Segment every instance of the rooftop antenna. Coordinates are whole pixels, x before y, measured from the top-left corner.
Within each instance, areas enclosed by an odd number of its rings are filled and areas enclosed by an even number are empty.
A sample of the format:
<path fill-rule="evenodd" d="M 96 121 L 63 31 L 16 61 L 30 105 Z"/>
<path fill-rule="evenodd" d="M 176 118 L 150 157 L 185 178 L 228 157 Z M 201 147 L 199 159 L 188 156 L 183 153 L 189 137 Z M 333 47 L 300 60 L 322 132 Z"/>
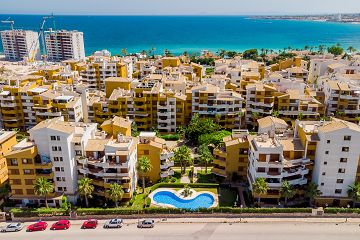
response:
<path fill-rule="evenodd" d="M 6 24 L 10 24 L 11 31 L 12 30 L 14 30 L 14 21 L 9 19 L 12 19 L 9 17 L 8 19 L 0 21 L 2 22 L 0 23 Z"/>

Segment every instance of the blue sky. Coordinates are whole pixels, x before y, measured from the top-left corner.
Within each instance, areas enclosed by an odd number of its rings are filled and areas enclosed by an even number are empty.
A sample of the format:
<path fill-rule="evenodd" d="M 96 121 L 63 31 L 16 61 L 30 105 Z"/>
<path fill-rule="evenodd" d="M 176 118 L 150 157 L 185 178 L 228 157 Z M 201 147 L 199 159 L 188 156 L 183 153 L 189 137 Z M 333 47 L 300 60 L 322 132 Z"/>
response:
<path fill-rule="evenodd" d="M 360 13 L 360 0 L 0 0 L 0 13 L 5 14 L 48 14 L 52 12 L 55 14 L 59 14 L 118 15 L 228 15 L 273 14 L 304 14 L 327 13 L 352 13 L 356 12 Z"/>

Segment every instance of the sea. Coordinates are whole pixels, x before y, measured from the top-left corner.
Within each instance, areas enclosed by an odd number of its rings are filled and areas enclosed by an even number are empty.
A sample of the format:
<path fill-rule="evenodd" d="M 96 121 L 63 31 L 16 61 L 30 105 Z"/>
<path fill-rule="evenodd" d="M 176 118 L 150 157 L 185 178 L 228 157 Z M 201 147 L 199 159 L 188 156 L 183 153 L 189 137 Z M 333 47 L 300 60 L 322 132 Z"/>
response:
<path fill-rule="evenodd" d="M 221 49 L 236 51 L 241 51 L 252 48 L 280 50 L 287 48 L 299 49 L 308 46 L 316 47 L 320 45 L 330 46 L 338 43 L 345 48 L 351 46 L 360 50 L 360 24 L 283 20 L 266 20 L 256 19 L 246 16 L 55 16 L 54 20 L 49 18 L 45 24 L 45 28 L 76 30 L 84 32 L 85 49 L 87 56 L 97 50 L 107 49 L 113 54 L 120 54 L 122 49 L 126 49 L 128 53 L 136 53 L 145 50 L 155 49 L 154 54 L 162 54 L 166 49 L 177 56 L 185 52 L 192 53 L 199 53 L 203 50 L 217 51 Z M 10 18 L 15 21 L 14 27 L 24 29 L 39 31 L 43 15 L 0 15 L 0 21 Z M 0 30 L 10 29 L 10 25 L 0 24 Z"/>

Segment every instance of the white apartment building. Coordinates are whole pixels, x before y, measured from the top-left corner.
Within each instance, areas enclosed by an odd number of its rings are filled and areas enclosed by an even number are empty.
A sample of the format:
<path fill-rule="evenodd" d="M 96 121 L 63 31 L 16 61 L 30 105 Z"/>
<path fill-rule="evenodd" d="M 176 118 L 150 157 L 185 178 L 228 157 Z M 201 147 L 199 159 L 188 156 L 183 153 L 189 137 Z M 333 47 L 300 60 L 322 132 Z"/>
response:
<path fill-rule="evenodd" d="M 157 109 L 158 111 L 157 116 L 157 120 L 158 126 L 157 127 L 160 132 L 176 132 L 176 98 L 167 97 L 165 100 L 160 100 L 157 105 Z"/>
<path fill-rule="evenodd" d="M 70 59 L 77 60 L 81 60 L 85 59 L 85 53 L 83 32 L 62 30 L 55 30 L 50 29 L 47 31 L 45 31 L 45 40 L 46 44 L 47 56 L 48 60 L 57 62 L 66 60 Z"/>
<path fill-rule="evenodd" d="M 286 132 L 276 135 L 273 130 L 270 134 L 265 133 L 254 136 L 249 136 L 249 155 L 248 176 L 248 180 L 250 184 L 250 188 L 252 191 L 252 185 L 257 178 L 264 178 L 268 184 L 269 189 L 267 194 L 264 198 L 280 199 L 280 189 L 283 182 L 287 181 L 294 186 L 301 186 L 307 184 L 307 180 L 306 176 L 309 172 L 309 170 L 306 166 L 310 164 L 310 160 L 306 156 L 304 147 L 299 139 L 292 136 L 291 132 Z"/>
<path fill-rule="evenodd" d="M 77 196 L 77 181 L 78 177 L 76 156 L 82 156 L 86 145 L 89 139 L 94 138 L 97 128 L 97 124 L 88 124 L 80 123 L 64 122 L 62 117 L 58 118 L 55 118 L 43 121 L 28 131 L 30 135 L 30 139 L 35 142 L 39 154 L 42 159 L 46 159 L 51 161 L 53 166 L 52 170 L 54 173 L 54 178 L 55 192 L 65 194 L 71 202 L 76 202 Z"/>
<path fill-rule="evenodd" d="M 312 180 L 318 187 L 322 194 L 319 200 L 321 201 L 328 202 L 332 205 L 339 205 L 341 201 L 352 201 L 348 197 L 347 193 L 349 186 L 353 184 L 356 181 L 359 163 L 360 150 L 359 146 L 360 136 L 360 127 L 356 124 L 341 120 L 334 119 L 330 122 L 297 122 L 295 127 L 300 127 L 306 132 L 313 134 L 317 140 L 315 159 L 315 163 L 313 171 Z"/>
<path fill-rule="evenodd" d="M 22 60 L 25 58 L 36 59 L 40 59 L 40 48 L 38 36 L 37 32 L 25 30 L 6 30 L 1 32 L 1 37 L 4 53 L 7 60 L 13 60 L 17 61 Z"/>

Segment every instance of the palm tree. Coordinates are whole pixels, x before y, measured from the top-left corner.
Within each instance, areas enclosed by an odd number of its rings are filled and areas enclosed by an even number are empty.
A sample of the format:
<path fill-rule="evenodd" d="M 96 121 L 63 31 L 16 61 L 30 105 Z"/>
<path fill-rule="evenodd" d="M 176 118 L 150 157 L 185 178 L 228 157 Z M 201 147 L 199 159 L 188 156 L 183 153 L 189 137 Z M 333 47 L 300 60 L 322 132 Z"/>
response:
<path fill-rule="evenodd" d="M 121 54 L 125 56 L 128 55 L 127 49 L 126 48 L 122 48 L 124 49 L 121 49 Z"/>
<path fill-rule="evenodd" d="M 335 115 L 340 118 L 343 117 L 345 113 L 342 111 L 336 111 Z"/>
<path fill-rule="evenodd" d="M 217 53 L 218 53 L 218 55 L 222 58 L 224 58 L 226 54 L 226 50 L 223 49 L 219 49 Z"/>
<path fill-rule="evenodd" d="M 46 207 L 47 209 L 48 207 L 47 196 L 51 193 L 53 192 L 54 188 L 53 184 L 45 178 L 43 177 L 39 177 L 41 178 L 37 178 L 34 185 L 34 190 L 35 194 L 40 196 L 44 196 Z"/>
<path fill-rule="evenodd" d="M 184 186 L 183 191 L 181 193 L 185 198 L 192 195 L 192 191 L 190 186 L 187 184 L 185 185 Z"/>
<path fill-rule="evenodd" d="M 297 117 L 298 120 L 302 120 L 304 117 L 303 113 L 301 112 L 300 112 Z"/>
<path fill-rule="evenodd" d="M 277 116 L 278 118 L 280 114 L 279 111 L 276 111 L 272 112 L 271 116 L 272 114 L 272 116 L 277 118 Z"/>
<path fill-rule="evenodd" d="M 205 164 L 205 173 L 207 173 L 207 169 L 209 164 L 214 160 L 214 158 L 209 149 L 208 146 L 207 146 L 203 144 L 199 148 L 200 157 L 199 159 L 201 163 Z"/>
<path fill-rule="evenodd" d="M 260 114 L 257 112 L 252 112 L 251 116 L 252 114 L 252 118 L 254 123 L 254 128 L 256 126 L 256 122 L 258 118 L 259 120 Z"/>
<path fill-rule="evenodd" d="M 239 129 L 241 129 L 242 121 L 243 115 L 244 117 L 244 113 L 245 112 L 242 111 L 238 112 L 239 122 Z"/>
<path fill-rule="evenodd" d="M 151 163 L 151 161 L 148 157 L 144 156 L 142 156 L 139 160 L 138 158 L 137 169 L 138 173 L 141 175 L 142 179 L 142 187 L 143 193 L 145 190 L 145 175 L 151 171 L 153 167 Z"/>
<path fill-rule="evenodd" d="M 183 145 L 174 151 L 174 159 L 175 161 L 180 163 L 181 167 L 181 172 L 184 173 L 186 172 L 186 165 L 189 164 L 191 165 L 192 161 L 191 155 L 191 151 L 187 146 Z"/>
<path fill-rule="evenodd" d="M 351 54 L 357 51 L 354 47 L 350 46 L 349 46 L 347 50 L 351 53 L 349 54 Z"/>
<path fill-rule="evenodd" d="M 265 179 L 266 178 L 255 178 L 257 179 L 253 182 L 252 187 L 253 193 L 257 195 L 257 202 L 260 203 L 261 197 L 261 195 L 263 195 L 267 194 L 268 188 L 268 184 Z"/>
<path fill-rule="evenodd" d="M 360 184 L 359 182 L 355 182 L 355 183 L 349 186 L 348 192 L 348 196 L 352 198 L 353 200 L 353 207 L 355 207 L 355 203 L 360 201 Z"/>
<path fill-rule="evenodd" d="M 284 197 L 285 201 L 284 205 L 286 206 L 287 204 L 288 199 L 294 197 L 296 193 L 296 192 L 293 188 L 293 187 L 288 181 L 284 181 L 281 186 L 280 191 L 281 196 Z"/>
<path fill-rule="evenodd" d="M 217 124 L 219 124 L 221 119 L 221 114 L 217 114 L 219 113 L 215 114 L 215 120 Z"/>
<path fill-rule="evenodd" d="M 122 198 L 124 193 L 124 189 L 123 191 L 122 186 L 116 183 L 112 183 L 107 191 L 108 197 L 110 199 L 114 202 L 116 207 L 118 207 L 118 203 Z"/>
<path fill-rule="evenodd" d="M 318 188 L 318 187 L 319 186 L 312 182 L 310 182 L 306 188 L 304 194 L 305 198 L 309 198 L 310 205 L 313 206 L 313 203 L 316 197 L 319 197 L 322 193 Z"/>
<path fill-rule="evenodd" d="M 360 126 L 360 117 L 356 117 L 355 119 L 358 123 Z"/>
<path fill-rule="evenodd" d="M 147 51 L 146 50 L 142 50 L 141 53 L 141 55 L 146 56 L 147 55 Z"/>
<path fill-rule="evenodd" d="M 94 190 L 94 186 L 92 184 L 92 179 L 85 177 L 78 180 L 78 190 L 79 194 L 85 198 L 85 203 L 87 208 L 89 204 L 88 201 L 89 198 L 92 198 L 92 195 L 91 195 Z"/>

